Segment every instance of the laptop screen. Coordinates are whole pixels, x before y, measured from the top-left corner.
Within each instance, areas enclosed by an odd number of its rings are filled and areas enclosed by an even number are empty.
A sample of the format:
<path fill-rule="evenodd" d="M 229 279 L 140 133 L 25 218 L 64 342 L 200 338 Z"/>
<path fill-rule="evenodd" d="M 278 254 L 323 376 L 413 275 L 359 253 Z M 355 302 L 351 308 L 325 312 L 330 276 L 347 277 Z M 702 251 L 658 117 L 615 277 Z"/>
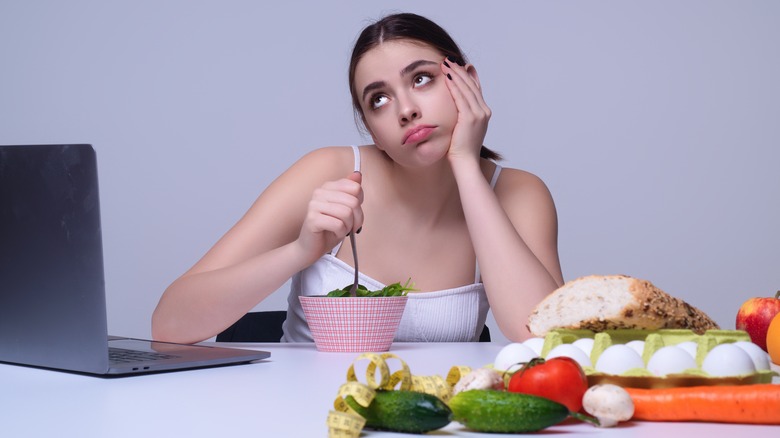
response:
<path fill-rule="evenodd" d="M 104 371 L 107 367 L 107 331 L 100 216 L 95 150 L 89 145 L 23 146 L 0 146 L 0 361 L 93 372 Z"/>

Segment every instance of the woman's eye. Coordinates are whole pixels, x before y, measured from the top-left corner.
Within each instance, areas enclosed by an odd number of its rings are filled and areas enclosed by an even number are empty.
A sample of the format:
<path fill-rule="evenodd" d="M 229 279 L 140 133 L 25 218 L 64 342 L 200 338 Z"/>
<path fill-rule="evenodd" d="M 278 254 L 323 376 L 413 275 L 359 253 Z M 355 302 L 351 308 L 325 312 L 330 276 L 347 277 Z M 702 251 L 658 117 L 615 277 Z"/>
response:
<path fill-rule="evenodd" d="M 414 79 L 414 85 L 417 87 L 422 86 L 432 81 L 432 76 L 428 74 L 419 74 L 421 75 L 417 75 Z"/>
<path fill-rule="evenodd" d="M 380 95 L 372 97 L 371 101 L 370 101 L 372 109 L 376 109 L 384 105 L 388 102 L 388 97 L 383 95 Z"/>

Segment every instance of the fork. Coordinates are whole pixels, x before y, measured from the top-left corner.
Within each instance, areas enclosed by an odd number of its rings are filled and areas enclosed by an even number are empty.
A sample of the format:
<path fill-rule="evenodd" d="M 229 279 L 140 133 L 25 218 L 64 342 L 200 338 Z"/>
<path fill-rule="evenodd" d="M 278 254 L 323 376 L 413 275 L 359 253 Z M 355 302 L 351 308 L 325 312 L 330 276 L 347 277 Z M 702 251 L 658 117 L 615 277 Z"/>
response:
<path fill-rule="evenodd" d="M 349 235 L 351 243 L 354 267 L 354 281 L 349 291 L 351 297 L 355 297 L 358 295 L 356 294 L 358 287 L 358 275 L 359 271 L 358 266 L 358 260 L 356 244 L 356 232 L 351 232 L 347 235 Z"/>

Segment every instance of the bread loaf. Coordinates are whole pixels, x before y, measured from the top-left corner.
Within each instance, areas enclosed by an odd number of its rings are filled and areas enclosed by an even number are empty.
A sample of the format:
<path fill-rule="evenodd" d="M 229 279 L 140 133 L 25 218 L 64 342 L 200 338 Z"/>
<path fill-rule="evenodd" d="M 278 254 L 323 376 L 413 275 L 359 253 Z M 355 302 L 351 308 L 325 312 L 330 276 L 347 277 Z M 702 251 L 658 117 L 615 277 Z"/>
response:
<path fill-rule="evenodd" d="M 621 275 L 604 276 L 592 275 L 569 281 L 538 304 L 529 317 L 528 330 L 535 336 L 543 337 L 551 330 L 556 328 L 575 329 L 586 329 L 598 332 L 613 329 L 689 329 L 700 334 L 709 329 L 717 329 L 718 325 L 702 311 L 666 293 L 647 281 Z"/>

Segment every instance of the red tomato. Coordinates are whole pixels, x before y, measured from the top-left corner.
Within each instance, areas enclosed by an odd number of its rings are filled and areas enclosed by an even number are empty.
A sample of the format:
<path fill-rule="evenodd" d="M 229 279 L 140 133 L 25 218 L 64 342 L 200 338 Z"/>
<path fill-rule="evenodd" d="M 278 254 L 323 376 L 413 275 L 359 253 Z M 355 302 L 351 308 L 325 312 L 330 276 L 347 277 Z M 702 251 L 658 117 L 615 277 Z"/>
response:
<path fill-rule="evenodd" d="M 579 364 L 573 359 L 566 357 L 556 357 L 546 361 L 542 359 L 530 362 L 512 376 L 507 387 L 508 391 L 535 395 L 547 398 L 565 405 L 571 412 L 578 412 L 582 407 L 582 400 L 585 393 L 588 388 L 588 384 L 586 376 Z"/>

